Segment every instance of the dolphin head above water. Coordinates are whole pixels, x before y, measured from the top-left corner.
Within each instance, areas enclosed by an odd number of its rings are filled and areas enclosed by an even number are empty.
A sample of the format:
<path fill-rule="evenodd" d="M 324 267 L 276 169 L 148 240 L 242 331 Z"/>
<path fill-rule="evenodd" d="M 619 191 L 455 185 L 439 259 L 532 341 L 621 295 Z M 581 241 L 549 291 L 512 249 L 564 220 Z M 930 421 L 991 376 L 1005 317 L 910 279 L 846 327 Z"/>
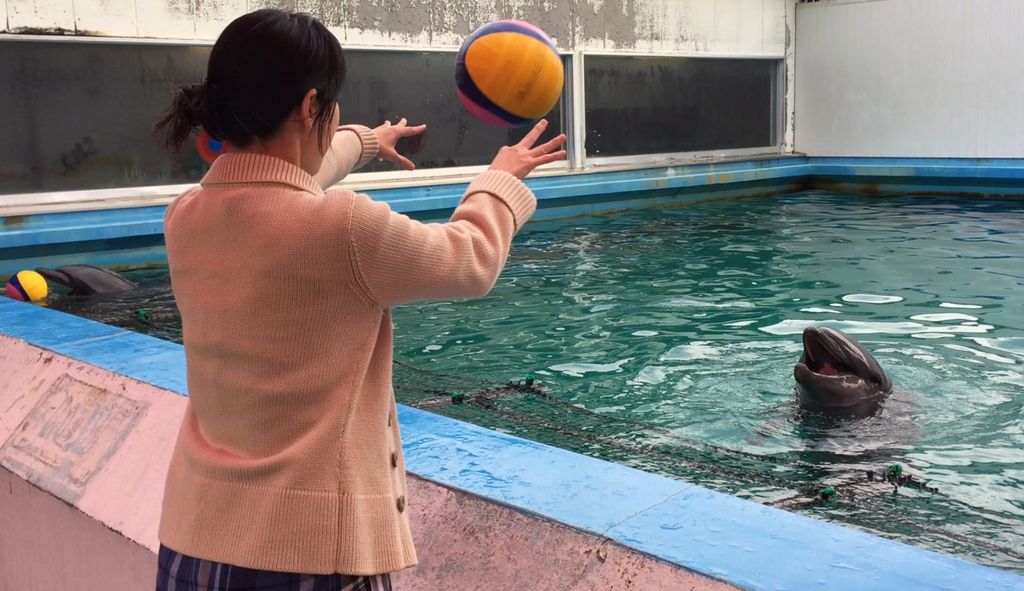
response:
<path fill-rule="evenodd" d="M 803 333 L 803 354 L 794 368 L 794 377 L 800 406 L 808 410 L 846 417 L 863 417 L 876 413 L 884 397 L 892 390 L 892 383 L 873 356 L 856 340 L 840 331 L 827 328 L 807 327 Z"/>
<path fill-rule="evenodd" d="M 114 272 L 91 265 L 78 264 L 64 266 L 54 269 L 40 267 L 35 270 L 48 280 L 57 282 L 71 289 L 69 295 L 78 296 L 127 292 L 135 289 L 136 285 Z"/>

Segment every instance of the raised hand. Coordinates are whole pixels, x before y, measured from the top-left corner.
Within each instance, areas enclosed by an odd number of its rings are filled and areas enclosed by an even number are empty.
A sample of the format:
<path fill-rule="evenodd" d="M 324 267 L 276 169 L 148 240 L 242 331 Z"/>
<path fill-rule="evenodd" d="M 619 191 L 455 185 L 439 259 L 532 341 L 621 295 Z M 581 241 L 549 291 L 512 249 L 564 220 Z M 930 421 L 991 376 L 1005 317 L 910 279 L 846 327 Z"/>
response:
<path fill-rule="evenodd" d="M 403 137 L 414 136 L 423 133 L 426 129 L 426 125 L 408 126 L 406 118 L 402 118 L 396 125 L 387 120 L 372 131 L 377 135 L 379 146 L 378 157 L 395 163 L 407 170 L 414 170 L 416 164 L 397 152 L 396 147 L 397 142 Z"/>
<path fill-rule="evenodd" d="M 522 180 L 538 166 L 566 158 L 566 150 L 558 150 L 567 139 L 564 133 L 539 146 L 533 147 L 548 125 L 547 120 L 540 120 L 521 141 L 514 145 L 502 147 L 490 165 L 490 169 L 501 170 L 509 173 Z"/>

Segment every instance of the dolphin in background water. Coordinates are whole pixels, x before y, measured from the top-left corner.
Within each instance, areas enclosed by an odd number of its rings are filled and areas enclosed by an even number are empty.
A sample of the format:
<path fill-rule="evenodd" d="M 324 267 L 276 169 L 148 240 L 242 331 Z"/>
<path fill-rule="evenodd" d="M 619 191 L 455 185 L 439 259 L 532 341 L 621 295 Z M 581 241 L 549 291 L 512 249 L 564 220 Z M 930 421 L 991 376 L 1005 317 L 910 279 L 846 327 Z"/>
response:
<path fill-rule="evenodd" d="M 857 340 L 838 330 L 810 326 L 803 331 L 803 354 L 794 368 L 794 377 L 799 405 L 806 410 L 843 418 L 861 418 L 877 414 L 882 402 L 892 390 L 893 384 L 873 356 Z"/>
<path fill-rule="evenodd" d="M 78 264 L 64 266 L 54 269 L 40 267 L 35 270 L 46 279 L 63 285 L 72 289 L 68 295 L 77 296 L 82 296 L 128 292 L 135 289 L 136 285 L 115 272 L 91 265 Z"/>

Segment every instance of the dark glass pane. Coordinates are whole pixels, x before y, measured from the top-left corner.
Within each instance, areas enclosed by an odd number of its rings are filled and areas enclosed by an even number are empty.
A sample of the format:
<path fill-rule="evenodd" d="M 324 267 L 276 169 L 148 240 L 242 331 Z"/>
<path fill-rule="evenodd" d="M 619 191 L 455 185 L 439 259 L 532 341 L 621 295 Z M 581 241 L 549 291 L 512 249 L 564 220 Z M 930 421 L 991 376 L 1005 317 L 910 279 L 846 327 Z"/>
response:
<path fill-rule="evenodd" d="M 0 110 L 4 115 L 4 133 L 0 148 L 0 194 L 9 193 L 125 187 L 197 182 L 209 167 L 198 155 L 194 142 L 189 141 L 181 155 L 167 152 L 151 129 L 170 103 L 176 87 L 203 80 L 210 48 L 169 45 L 0 41 L 0 77 L 5 83 L 0 95 Z M 488 164 L 501 146 L 521 138 L 528 128 L 509 130 L 482 123 L 467 113 L 454 92 L 454 52 L 436 52 L 347 50 L 346 55 L 350 71 L 341 99 L 342 121 L 375 126 L 387 118 L 408 117 L 411 123 L 428 123 L 428 131 L 420 145 L 402 146 L 419 168 Z M 562 130 L 560 104 L 548 117 L 552 123 L 545 137 L 552 137 Z M 395 170 L 394 164 L 374 161 L 362 170 Z"/>
<path fill-rule="evenodd" d="M 0 79 L 5 83 L 0 95 L 0 113 L 4 113 L 3 139 L 0 143 L 0 193 L 89 189 L 183 183 L 199 180 L 206 168 L 192 142 L 180 156 L 167 153 L 151 130 L 169 104 L 175 87 L 203 79 L 209 50 L 204 47 L 50 42 L 0 41 Z"/>
<path fill-rule="evenodd" d="M 419 169 L 488 164 L 501 146 L 520 140 L 530 127 L 507 129 L 483 123 L 469 114 L 459 100 L 454 87 L 455 52 L 425 52 L 350 50 L 345 53 L 349 73 L 340 98 L 342 122 L 358 122 L 373 126 L 387 119 L 394 121 L 403 116 L 412 124 L 427 123 L 428 129 L 419 144 L 409 142 L 407 154 Z M 550 124 L 541 140 L 549 139 L 562 131 L 561 100 L 547 118 Z M 374 161 L 361 170 L 367 171 L 396 169 L 392 163 Z"/>
<path fill-rule="evenodd" d="M 587 56 L 585 60 L 586 154 L 591 157 L 715 150 L 774 146 L 774 80 L 778 67 L 776 60 L 653 57 Z"/>

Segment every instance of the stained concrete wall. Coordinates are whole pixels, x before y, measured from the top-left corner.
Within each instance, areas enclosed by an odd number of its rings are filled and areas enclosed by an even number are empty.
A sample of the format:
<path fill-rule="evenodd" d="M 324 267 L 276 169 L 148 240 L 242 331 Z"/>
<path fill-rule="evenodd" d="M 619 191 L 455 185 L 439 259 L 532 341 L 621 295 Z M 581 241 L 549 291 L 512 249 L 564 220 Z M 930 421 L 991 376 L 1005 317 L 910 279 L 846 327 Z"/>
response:
<path fill-rule="evenodd" d="M 832 2 L 799 5 L 797 9 L 796 60 L 796 150 L 815 156 L 1024 158 L 1024 110 L 1024 84 L 1018 74 L 1024 55 L 1021 32 L 1024 27 L 1024 3 L 1018 0 L 881 0 L 870 2 Z"/>
<path fill-rule="evenodd" d="M 393 1 L 363 0 L 0 0 L 0 30 L 13 33 L 60 33 L 80 35 L 214 40 L 225 24 L 240 14 L 262 7 L 282 7 L 314 13 L 337 33 L 344 43 L 362 45 L 457 47 L 469 32 L 487 21 L 502 18 L 518 18 L 539 25 L 564 49 L 784 56 L 786 39 L 786 8 L 793 0 L 401 0 Z"/>

